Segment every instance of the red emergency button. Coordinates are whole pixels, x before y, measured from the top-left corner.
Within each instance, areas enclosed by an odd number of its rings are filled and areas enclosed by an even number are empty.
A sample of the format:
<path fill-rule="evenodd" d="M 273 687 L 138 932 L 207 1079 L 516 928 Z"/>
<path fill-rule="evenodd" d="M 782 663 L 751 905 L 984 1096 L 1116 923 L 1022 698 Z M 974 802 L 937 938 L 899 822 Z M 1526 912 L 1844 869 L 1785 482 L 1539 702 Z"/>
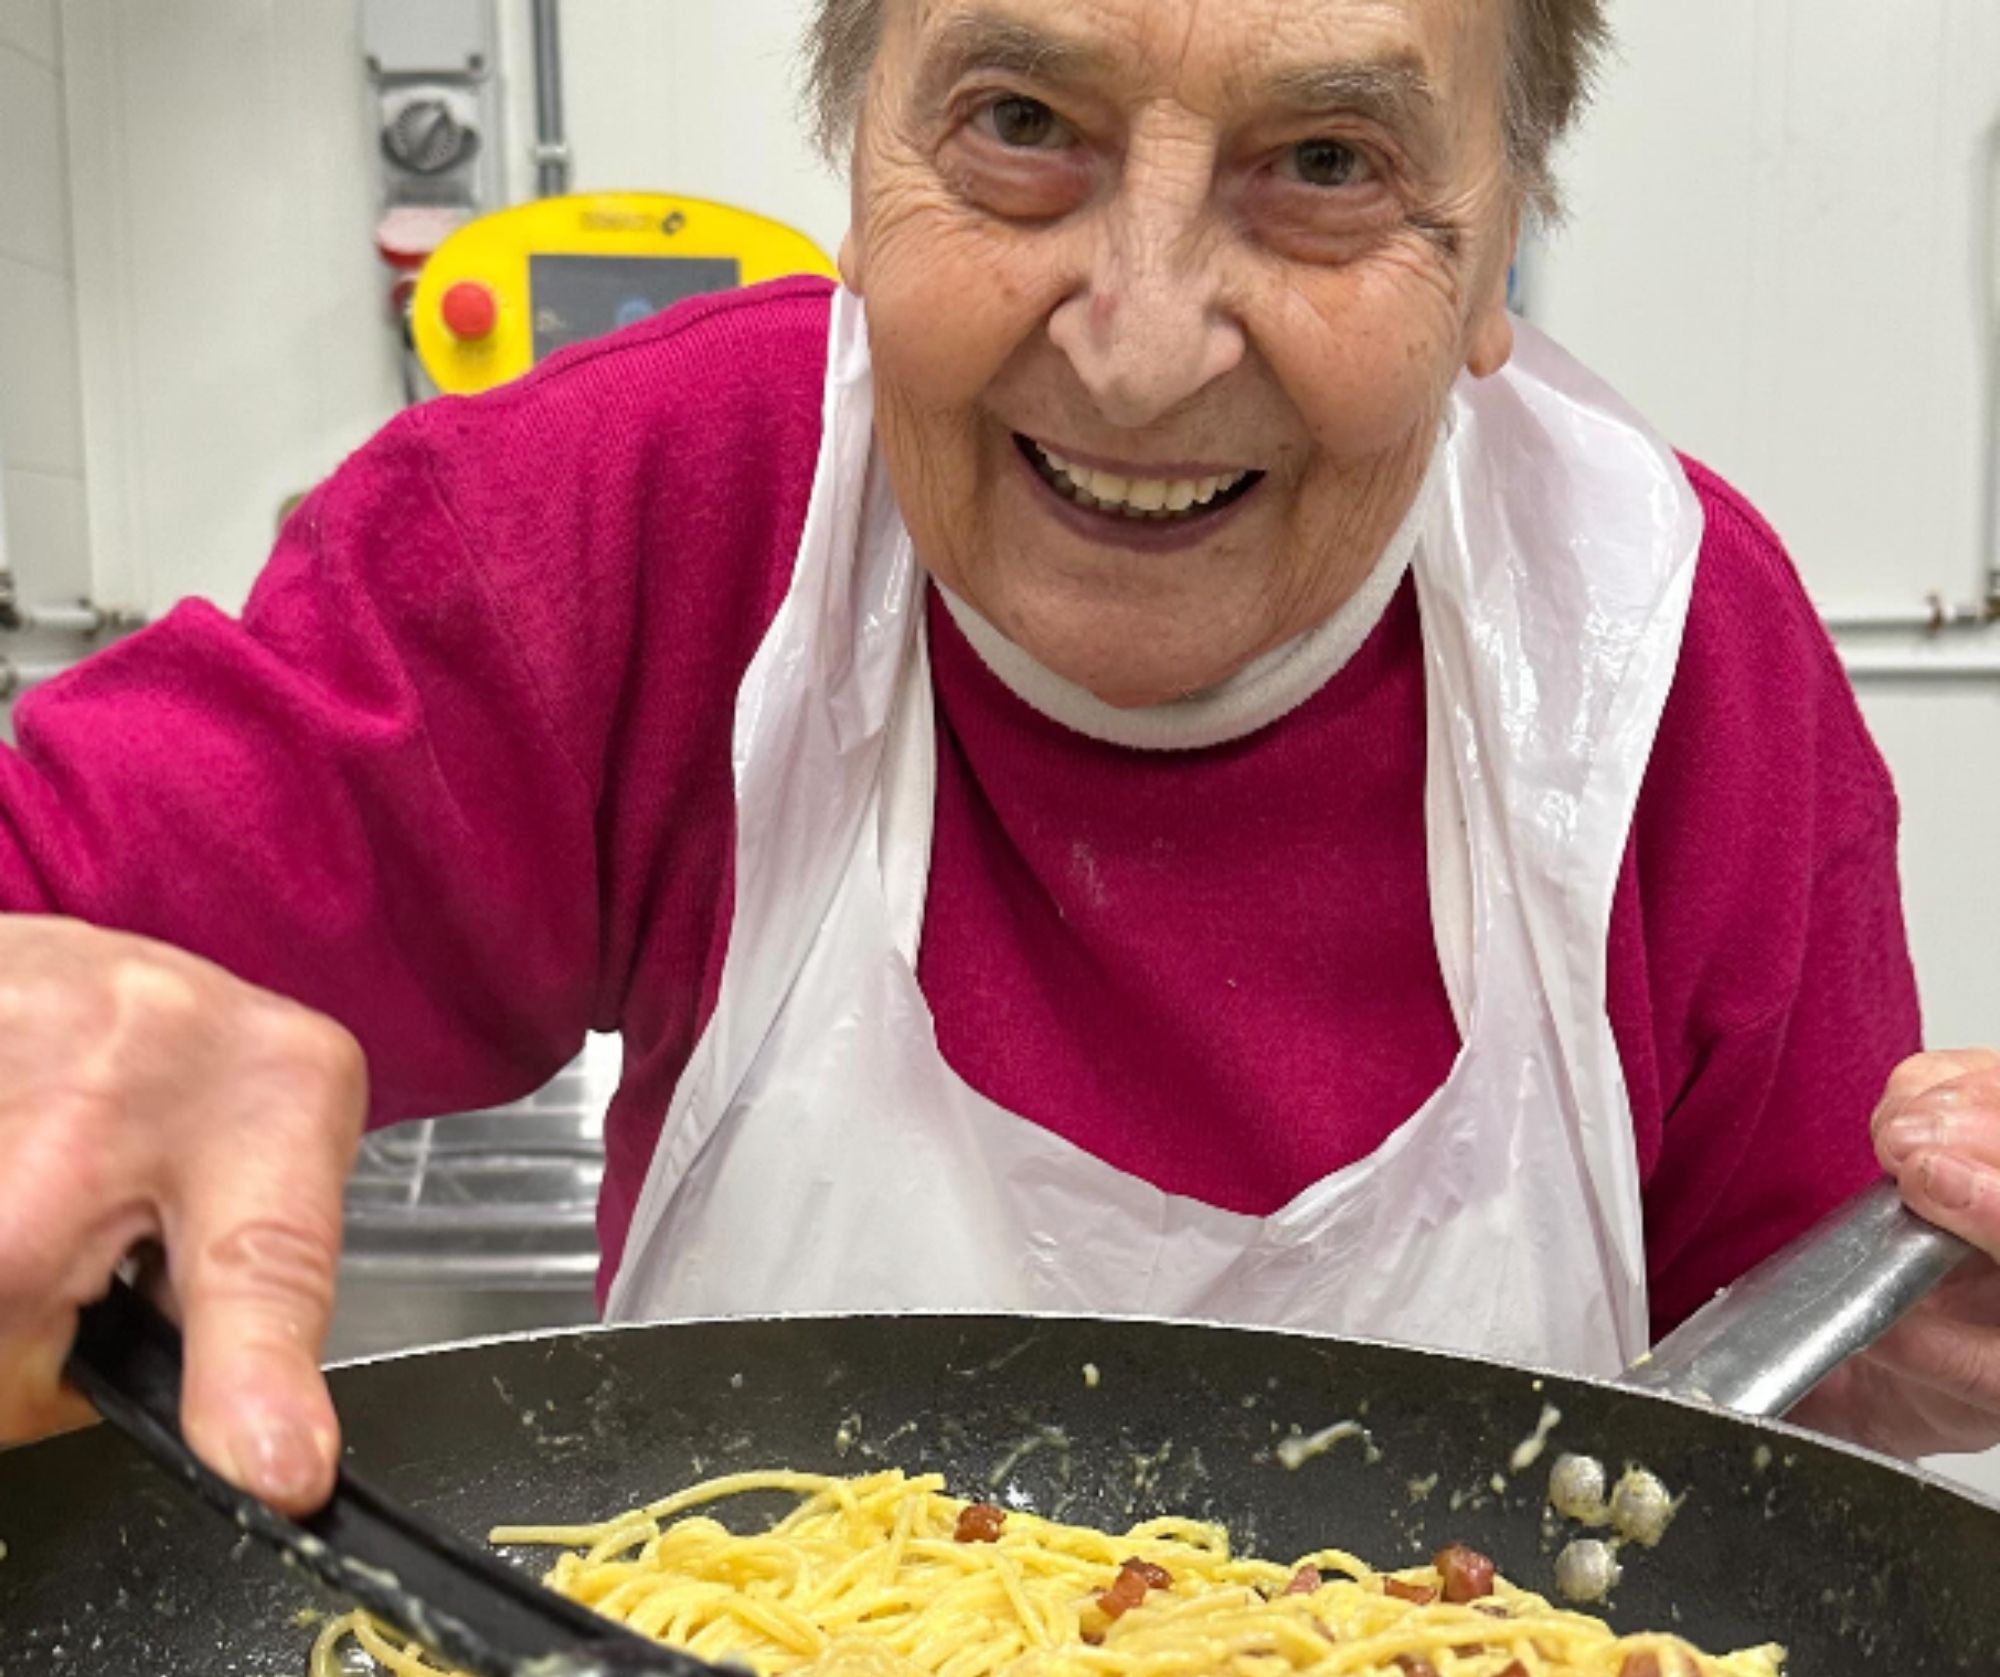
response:
<path fill-rule="evenodd" d="M 497 303 L 493 293 L 486 285 L 473 281 L 461 281 L 450 286 L 443 294 L 440 305 L 441 313 L 446 328 L 456 338 L 469 341 L 485 338 L 492 332 L 497 321 Z"/>

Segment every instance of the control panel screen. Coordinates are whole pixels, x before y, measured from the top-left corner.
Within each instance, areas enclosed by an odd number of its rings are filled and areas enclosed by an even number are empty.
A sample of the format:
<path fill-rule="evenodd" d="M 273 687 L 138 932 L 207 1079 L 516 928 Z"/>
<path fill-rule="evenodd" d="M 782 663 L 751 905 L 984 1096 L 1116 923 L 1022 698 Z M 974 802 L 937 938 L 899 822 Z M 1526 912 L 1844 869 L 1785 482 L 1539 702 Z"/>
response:
<path fill-rule="evenodd" d="M 536 362 L 567 346 L 628 326 L 691 296 L 735 288 L 740 284 L 740 265 L 735 259 L 684 257 L 603 257 L 583 255 L 531 255 L 529 260 L 534 358 Z"/>

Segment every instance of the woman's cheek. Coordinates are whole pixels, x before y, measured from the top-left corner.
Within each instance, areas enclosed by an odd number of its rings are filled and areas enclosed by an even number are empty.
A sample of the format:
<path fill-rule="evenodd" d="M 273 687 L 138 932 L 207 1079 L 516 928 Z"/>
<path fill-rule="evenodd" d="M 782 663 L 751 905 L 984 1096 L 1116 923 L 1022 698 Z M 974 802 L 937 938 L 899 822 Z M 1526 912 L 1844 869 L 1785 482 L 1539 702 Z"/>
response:
<path fill-rule="evenodd" d="M 1334 460 L 1352 464 L 1405 447 L 1414 429 L 1432 421 L 1441 406 L 1437 379 L 1428 366 L 1411 360 L 1390 340 L 1347 337 L 1322 357 L 1281 369 L 1317 450 Z"/>
<path fill-rule="evenodd" d="M 991 230 L 951 218 L 936 227 L 890 244 L 871 278 L 867 298 L 876 363 L 929 402 L 973 404 L 984 395 L 1022 345 L 1040 330 L 1057 298 L 1049 293 L 1049 263 L 1022 249 L 1019 238 L 995 237 Z"/>
<path fill-rule="evenodd" d="M 1413 430 L 1434 423 L 1457 373 L 1458 324 L 1455 311 L 1436 286 L 1406 277 L 1400 284 L 1350 270 L 1320 275 L 1317 284 L 1295 288 L 1284 319 L 1261 333 L 1279 381 L 1301 413 L 1319 448 L 1349 462 L 1406 445 Z"/>

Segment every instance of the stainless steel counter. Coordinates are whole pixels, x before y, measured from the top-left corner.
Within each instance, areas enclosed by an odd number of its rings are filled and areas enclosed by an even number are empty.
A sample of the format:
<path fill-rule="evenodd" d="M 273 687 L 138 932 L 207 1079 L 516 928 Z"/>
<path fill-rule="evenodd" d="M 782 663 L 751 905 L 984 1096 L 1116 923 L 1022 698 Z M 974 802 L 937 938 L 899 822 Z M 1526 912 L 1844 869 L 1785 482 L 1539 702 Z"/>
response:
<path fill-rule="evenodd" d="M 333 1360 L 488 1334 L 594 1320 L 593 1286 L 597 1259 L 595 1205 L 603 1171 L 602 1118 L 617 1079 L 619 1044 L 600 1037 L 548 1087 L 513 1108 L 397 1126 L 370 1136 L 348 1187 L 340 1298 L 327 1353 Z"/>

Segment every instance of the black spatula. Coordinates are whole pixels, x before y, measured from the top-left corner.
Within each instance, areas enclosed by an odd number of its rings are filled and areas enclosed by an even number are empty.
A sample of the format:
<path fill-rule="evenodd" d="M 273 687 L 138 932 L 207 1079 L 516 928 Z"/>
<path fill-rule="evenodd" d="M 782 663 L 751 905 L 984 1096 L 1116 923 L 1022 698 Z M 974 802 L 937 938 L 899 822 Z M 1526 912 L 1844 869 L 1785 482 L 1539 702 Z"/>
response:
<path fill-rule="evenodd" d="M 540 1586 L 498 1557 L 434 1525 L 343 1469 L 328 1504 L 311 1516 L 294 1521 L 222 1479 L 194 1457 L 178 1422 L 183 1352 L 178 1330 L 133 1288 L 117 1280 L 106 1298 L 85 1308 L 66 1373 L 109 1423 L 128 1435 L 177 1481 L 234 1523 L 372 1614 L 472 1677 L 718 1677 L 723 1669 L 652 1642 Z"/>

